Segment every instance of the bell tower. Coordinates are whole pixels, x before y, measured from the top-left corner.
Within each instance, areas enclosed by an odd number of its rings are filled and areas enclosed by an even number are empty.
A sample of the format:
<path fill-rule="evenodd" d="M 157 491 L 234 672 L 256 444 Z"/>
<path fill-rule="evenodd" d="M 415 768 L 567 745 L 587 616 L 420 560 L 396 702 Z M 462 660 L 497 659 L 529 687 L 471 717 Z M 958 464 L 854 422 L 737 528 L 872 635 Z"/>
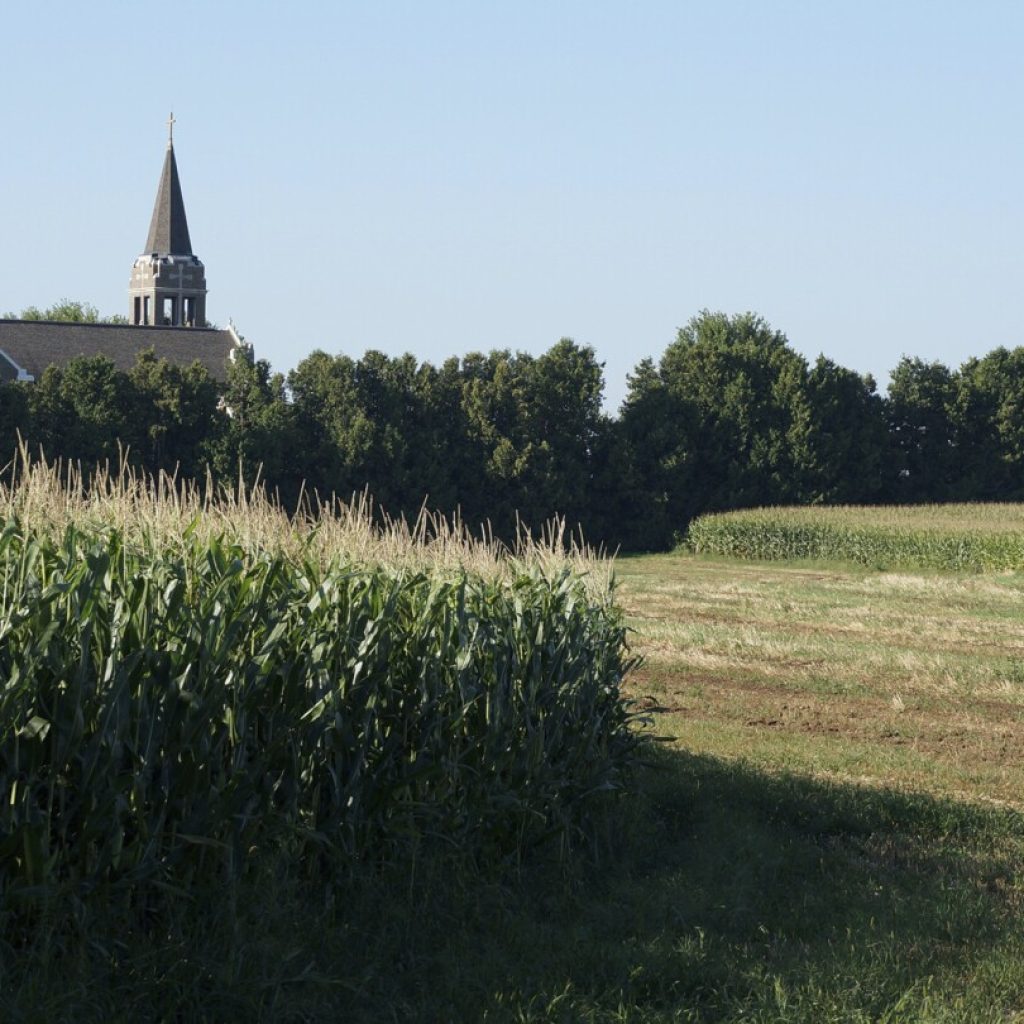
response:
<path fill-rule="evenodd" d="M 140 326 L 206 327 L 206 285 L 204 265 L 192 251 L 173 145 L 173 127 L 175 120 L 172 113 L 168 122 L 169 133 L 168 144 L 146 244 L 146 251 L 135 260 L 132 270 L 129 291 L 129 323 Z"/>

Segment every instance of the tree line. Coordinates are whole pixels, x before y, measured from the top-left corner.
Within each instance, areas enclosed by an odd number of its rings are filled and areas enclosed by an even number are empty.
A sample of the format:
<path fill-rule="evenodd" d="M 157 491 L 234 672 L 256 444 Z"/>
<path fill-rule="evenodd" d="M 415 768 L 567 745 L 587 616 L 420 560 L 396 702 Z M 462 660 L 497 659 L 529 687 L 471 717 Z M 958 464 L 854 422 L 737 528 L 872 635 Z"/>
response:
<path fill-rule="evenodd" d="M 423 505 L 460 516 L 470 526 L 488 521 L 496 535 L 508 537 L 518 521 L 535 528 L 558 512 L 589 539 L 628 551 L 667 548 L 695 515 L 708 511 L 774 504 L 1024 500 L 1024 348 L 999 348 L 956 369 L 904 356 L 895 368 L 887 396 L 879 395 L 875 382 L 820 356 L 812 365 L 759 315 L 703 312 L 691 319 L 658 360 L 644 359 L 635 369 L 618 416 L 602 412 L 603 368 L 592 349 L 564 338 L 541 356 L 501 350 L 449 359 L 439 366 L 371 351 L 358 358 L 315 351 L 285 377 L 263 361 L 232 363 L 225 383 L 216 382 L 199 364 L 182 368 L 144 352 L 126 374 L 101 355 L 47 369 L 37 383 L 0 386 L 0 444 L 13 453 L 20 437 L 34 450 L 88 464 L 116 460 L 125 448 L 135 466 L 228 482 L 258 476 L 290 507 L 303 492 L 346 497 L 366 489 L 389 514 L 414 516 Z"/>

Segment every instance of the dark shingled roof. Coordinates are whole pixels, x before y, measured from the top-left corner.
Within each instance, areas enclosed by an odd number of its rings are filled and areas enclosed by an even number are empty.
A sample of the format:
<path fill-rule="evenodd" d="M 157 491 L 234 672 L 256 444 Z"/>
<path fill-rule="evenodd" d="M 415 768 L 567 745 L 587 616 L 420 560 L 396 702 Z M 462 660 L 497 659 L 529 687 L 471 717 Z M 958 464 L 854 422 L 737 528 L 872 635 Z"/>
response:
<path fill-rule="evenodd" d="M 6 362 L 13 362 L 38 380 L 48 365 L 64 365 L 75 357 L 103 355 L 112 360 L 119 370 L 127 371 L 133 366 L 140 351 L 152 348 L 158 358 L 166 358 L 170 363 L 186 366 L 197 360 L 205 366 L 213 378 L 222 381 L 226 379 L 229 354 L 236 343 L 232 331 L 207 328 L 183 328 L 0 319 L 0 352 L 8 358 L 0 361 L 0 379 L 8 377 Z"/>
<path fill-rule="evenodd" d="M 149 231 L 145 252 L 166 255 L 193 255 L 174 152 L 173 144 L 169 143 L 164 163 Z"/>

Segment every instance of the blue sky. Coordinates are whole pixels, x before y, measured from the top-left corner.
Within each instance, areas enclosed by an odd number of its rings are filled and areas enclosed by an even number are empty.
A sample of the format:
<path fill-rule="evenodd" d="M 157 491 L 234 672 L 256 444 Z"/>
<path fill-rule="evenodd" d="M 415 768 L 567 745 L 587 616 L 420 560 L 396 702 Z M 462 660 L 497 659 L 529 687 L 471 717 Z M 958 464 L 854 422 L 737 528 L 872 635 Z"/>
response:
<path fill-rule="evenodd" d="M 209 317 L 223 324 L 230 316 L 275 369 L 288 370 L 315 348 L 358 355 L 370 347 L 432 361 L 494 347 L 541 353 L 564 335 L 593 346 L 606 367 L 606 402 L 614 411 L 625 393 L 627 375 L 643 356 L 659 357 L 678 327 L 703 308 L 759 312 L 812 361 L 819 353 L 877 379 L 882 387 L 902 353 L 955 365 L 1000 345 L 1024 344 L 1019 298 L 1024 265 L 1023 6 L 1011 3 L 861 2 L 404 2 L 52 2 L 4 8 L 0 119 L 0 311 L 47 305 L 65 296 L 90 301 L 104 312 L 126 312 L 129 270 L 145 239 L 164 151 L 168 111 L 174 109 L 176 149 L 194 249 L 207 267 Z"/>

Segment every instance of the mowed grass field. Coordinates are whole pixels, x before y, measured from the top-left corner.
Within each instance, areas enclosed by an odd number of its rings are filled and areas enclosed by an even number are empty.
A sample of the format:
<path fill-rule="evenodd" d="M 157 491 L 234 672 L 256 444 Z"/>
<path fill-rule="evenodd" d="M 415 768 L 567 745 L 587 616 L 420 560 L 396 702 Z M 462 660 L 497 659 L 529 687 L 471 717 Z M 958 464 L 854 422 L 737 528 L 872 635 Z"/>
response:
<path fill-rule="evenodd" d="M 1024 808 L 1024 577 L 1012 575 L 963 575 L 809 569 L 785 564 L 706 561 L 685 556 L 662 556 L 619 561 L 620 595 L 646 665 L 631 681 L 634 693 L 658 708 L 658 729 L 678 737 L 678 745 L 692 752 L 742 758 L 766 769 L 806 772 L 822 778 L 919 790 L 939 796 Z"/>
<path fill-rule="evenodd" d="M 676 782 L 676 818 L 661 844 L 678 859 L 665 873 L 664 903 L 675 908 L 677 950 L 701 944 L 700 983 L 670 1012 L 622 1019 L 766 1021 L 1024 1021 L 1024 577 L 875 571 L 670 555 L 619 560 L 620 597 L 645 664 L 629 684 L 632 695 L 652 711 L 655 731 L 667 738 L 664 779 Z"/>

